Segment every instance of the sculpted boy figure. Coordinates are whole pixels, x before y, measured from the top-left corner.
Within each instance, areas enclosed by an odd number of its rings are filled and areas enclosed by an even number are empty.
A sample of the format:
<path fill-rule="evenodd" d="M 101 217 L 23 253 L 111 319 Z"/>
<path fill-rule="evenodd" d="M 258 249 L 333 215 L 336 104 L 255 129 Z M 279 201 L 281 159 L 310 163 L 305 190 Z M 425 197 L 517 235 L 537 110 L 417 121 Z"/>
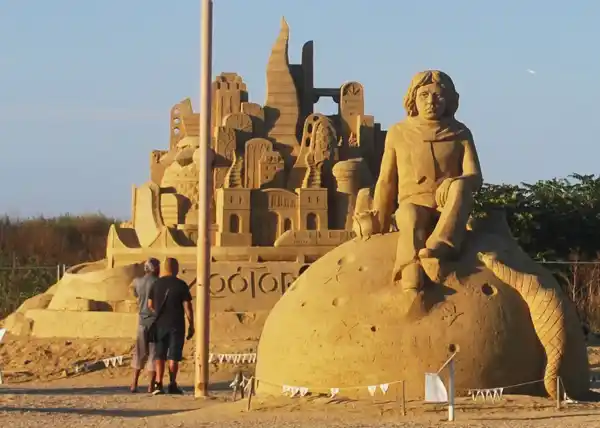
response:
<path fill-rule="evenodd" d="M 374 207 L 382 233 L 389 231 L 393 210 L 398 202 L 398 208 L 395 214 L 396 224 L 400 232 L 394 269 L 394 281 L 400 281 L 405 291 L 419 289 L 422 283 L 423 273 L 420 259 L 431 258 L 441 259 L 455 255 L 459 250 L 473 204 L 473 194 L 482 186 L 482 174 L 472 135 L 469 129 L 454 117 L 458 107 L 459 96 L 450 77 L 441 71 L 427 70 L 414 76 L 404 99 L 407 118 L 390 128 L 386 139 L 380 174 L 374 193 Z"/>

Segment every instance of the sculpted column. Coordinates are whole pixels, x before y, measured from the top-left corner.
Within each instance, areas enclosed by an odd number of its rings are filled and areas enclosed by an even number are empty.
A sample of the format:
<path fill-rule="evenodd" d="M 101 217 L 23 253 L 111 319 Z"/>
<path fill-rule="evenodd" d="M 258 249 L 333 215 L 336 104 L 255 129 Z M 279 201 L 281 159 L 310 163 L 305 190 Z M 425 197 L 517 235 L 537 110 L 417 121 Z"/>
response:
<path fill-rule="evenodd" d="M 358 193 L 361 188 L 370 185 L 371 178 L 363 158 L 357 158 L 348 160 L 337 162 L 332 169 L 333 175 L 336 182 L 335 205 L 334 211 L 335 215 L 333 228 L 339 229 L 352 230 L 354 210 Z"/>

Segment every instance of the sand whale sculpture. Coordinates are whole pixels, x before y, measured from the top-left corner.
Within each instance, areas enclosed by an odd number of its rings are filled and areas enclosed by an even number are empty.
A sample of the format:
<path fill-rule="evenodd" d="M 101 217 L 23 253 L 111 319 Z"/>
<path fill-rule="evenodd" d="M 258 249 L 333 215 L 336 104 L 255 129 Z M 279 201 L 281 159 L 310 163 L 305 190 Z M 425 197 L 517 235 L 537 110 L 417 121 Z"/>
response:
<path fill-rule="evenodd" d="M 539 393 L 557 397 L 557 377 L 572 398 L 583 397 L 589 389 L 589 367 L 583 334 L 575 309 L 551 274 L 528 257 L 513 238 L 502 210 L 472 216 L 473 195 L 482 184 L 481 169 L 470 129 L 453 118 L 458 106 L 458 94 L 450 77 L 439 71 L 427 71 L 415 75 L 404 101 L 408 117 L 388 131 L 380 172 L 370 209 L 355 213 L 356 238 L 335 248 L 308 268 L 277 303 L 267 319 L 259 345 L 257 371 L 259 393 L 281 393 L 281 385 L 306 388 L 313 393 L 329 393 L 332 387 L 349 396 L 368 395 L 367 386 L 388 384 L 390 388 L 404 380 L 409 399 L 423 398 L 425 372 L 437 371 L 448 357 L 448 348 L 459 349 L 456 359 L 457 391 L 465 393 L 470 389 L 508 388 L 506 392 Z"/>

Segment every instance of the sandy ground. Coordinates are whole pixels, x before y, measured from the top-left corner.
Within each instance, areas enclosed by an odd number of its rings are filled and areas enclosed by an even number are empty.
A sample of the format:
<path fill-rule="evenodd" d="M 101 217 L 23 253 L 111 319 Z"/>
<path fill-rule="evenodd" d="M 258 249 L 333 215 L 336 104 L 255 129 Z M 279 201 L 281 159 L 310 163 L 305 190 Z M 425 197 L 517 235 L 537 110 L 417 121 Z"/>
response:
<path fill-rule="evenodd" d="M 448 424 L 446 407 L 438 405 L 426 405 L 421 402 L 407 402 L 406 417 L 402 415 L 401 406 L 395 397 L 360 402 L 320 397 L 264 399 L 256 396 L 252 402 L 252 410 L 247 412 L 247 400 L 231 401 L 231 391 L 228 386 L 236 370 L 253 371 L 251 366 L 212 365 L 211 370 L 211 399 L 195 400 L 191 390 L 193 375 L 189 360 L 183 363 L 180 381 L 188 393 L 183 396 L 163 396 L 153 397 L 145 393 L 132 394 L 127 391 L 131 369 L 125 367 L 107 368 L 81 375 L 70 375 L 70 368 L 76 363 L 112 356 L 129 354 L 131 343 L 124 341 L 19 340 L 9 336 L 0 348 L 0 365 L 5 373 L 6 384 L 0 386 L 0 426 L 13 427 L 162 427 L 374 427 L 432 427 Z M 518 396 L 505 396 L 501 401 L 494 403 L 474 402 L 466 397 L 457 401 L 456 422 L 449 425 L 461 427 L 600 427 L 600 403 L 567 404 L 560 410 L 555 409 L 557 404 L 547 399 Z M 232 344 L 215 344 L 214 348 L 222 352 L 249 352 L 255 348 L 256 342 Z M 600 348 L 590 348 L 590 360 L 594 368 L 600 367 Z M 191 343 L 185 351 L 191 356 Z"/>

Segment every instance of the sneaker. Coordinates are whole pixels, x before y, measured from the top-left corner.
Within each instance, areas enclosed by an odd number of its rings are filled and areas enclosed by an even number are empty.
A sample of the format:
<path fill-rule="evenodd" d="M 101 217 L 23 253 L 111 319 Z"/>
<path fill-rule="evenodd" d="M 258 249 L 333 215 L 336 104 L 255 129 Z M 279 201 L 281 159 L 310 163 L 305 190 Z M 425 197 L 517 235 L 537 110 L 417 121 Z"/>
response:
<path fill-rule="evenodd" d="M 185 394 L 184 393 L 184 392 L 176 383 L 172 383 L 168 385 L 168 394 L 181 395 Z"/>
<path fill-rule="evenodd" d="M 164 394 L 164 392 L 162 384 L 158 383 L 155 383 L 152 391 L 152 395 L 159 395 Z"/>

